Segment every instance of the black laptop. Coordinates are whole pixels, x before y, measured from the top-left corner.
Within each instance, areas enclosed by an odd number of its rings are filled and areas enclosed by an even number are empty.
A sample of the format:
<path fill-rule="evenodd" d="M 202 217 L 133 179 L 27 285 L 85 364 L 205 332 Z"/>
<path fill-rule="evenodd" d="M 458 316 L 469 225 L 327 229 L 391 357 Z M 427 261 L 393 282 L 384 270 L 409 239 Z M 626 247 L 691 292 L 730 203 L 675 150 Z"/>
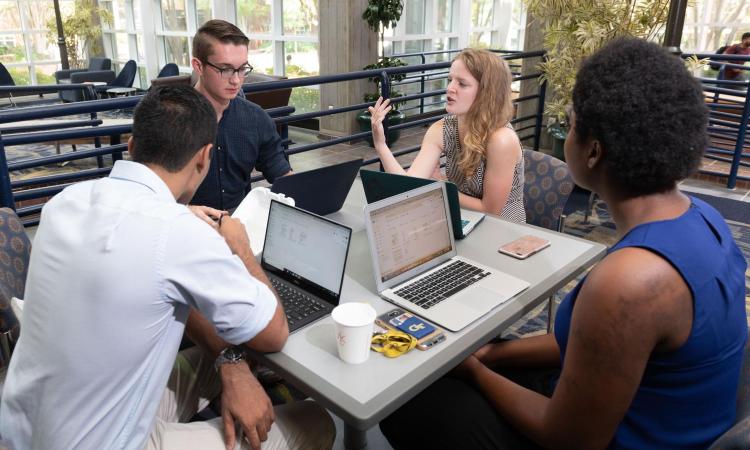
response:
<path fill-rule="evenodd" d="M 364 160 L 360 158 L 346 162 L 277 178 L 271 187 L 271 191 L 275 193 L 281 193 L 294 199 L 296 206 L 319 215 L 326 215 L 338 211 L 342 206 Z"/>
<path fill-rule="evenodd" d="M 351 228 L 301 209 L 272 200 L 270 205 L 264 245 L 261 260 L 261 265 L 280 297 L 286 314 L 290 332 L 298 329 L 330 313 L 339 302 L 352 232 Z"/>

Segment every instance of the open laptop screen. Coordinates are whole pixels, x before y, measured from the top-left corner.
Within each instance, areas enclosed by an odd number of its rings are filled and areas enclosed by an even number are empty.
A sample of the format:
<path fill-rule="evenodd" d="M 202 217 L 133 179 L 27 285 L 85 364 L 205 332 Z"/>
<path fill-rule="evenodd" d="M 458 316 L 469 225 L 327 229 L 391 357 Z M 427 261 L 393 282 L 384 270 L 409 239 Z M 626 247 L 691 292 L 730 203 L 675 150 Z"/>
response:
<path fill-rule="evenodd" d="M 452 251 L 452 244 L 445 206 L 444 189 L 432 189 L 427 192 L 372 211 L 369 218 L 374 238 L 373 244 L 377 256 L 381 274 L 381 283 L 389 280 L 416 267 Z"/>
<path fill-rule="evenodd" d="M 330 295 L 338 297 L 341 289 L 351 234 L 350 228 L 302 210 L 274 201 L 271 204 L 263 253 L 263 261 L 266 266 L 271 266 L 275 270 L 300 281 L 305 285 L 310 282 L 322 288 Z"/>

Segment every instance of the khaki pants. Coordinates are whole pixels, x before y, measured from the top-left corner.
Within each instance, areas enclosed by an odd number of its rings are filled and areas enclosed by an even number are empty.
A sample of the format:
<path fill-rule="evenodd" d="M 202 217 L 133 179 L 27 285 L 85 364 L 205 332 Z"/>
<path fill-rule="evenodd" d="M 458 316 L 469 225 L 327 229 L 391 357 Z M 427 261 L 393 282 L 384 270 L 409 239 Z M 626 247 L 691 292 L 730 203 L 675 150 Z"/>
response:
<path fill-rule="evenodd" d="M 225 450 L 222 418 L 216 418 L 208 421 L 185 423 L 199 411 L 207 407 L 211 400 L 219 395 L 221 386 L 219 377 L 213 367 L 213 360 L 197 347 L 192 347 L 179 353 L 158 409 L 155 424 L 146 446 L 146 450 Z M 335 428 L 332 420 L 326 411 L 316 403 L 308 400 L 275 407 L 275 420 L 268 435 L 268 439 L 262 443 L 262 450 L 281 449 L 331 449 L 335 435 Z M 241 446 L 237 442 L 235 448 L 248 450 L 252 447 L 244 441 Z"/>

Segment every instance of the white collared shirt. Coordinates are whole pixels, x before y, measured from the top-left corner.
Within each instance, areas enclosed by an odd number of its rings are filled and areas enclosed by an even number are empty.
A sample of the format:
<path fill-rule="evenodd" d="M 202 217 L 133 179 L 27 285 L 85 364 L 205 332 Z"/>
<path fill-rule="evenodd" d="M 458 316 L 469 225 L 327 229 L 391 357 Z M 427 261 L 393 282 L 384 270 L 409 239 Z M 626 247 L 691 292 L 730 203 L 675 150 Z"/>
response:
<path fill-rule="evenodd" d="M 190 307 L 198 309 L 214 325 L 222 338 L 234 345 L 248 341 L 268 325 L 278 302 L 265 285 L 251 277 L 240 259 L 232 254 L 221 235 L 176 201 L 165 183 L 145 165 L 127 161 L 117 161 L 109 177 L 70 186 L 45 205 L 34 241 L 25 293 L 25 305 L 20 338 L 11 361 L 0 405 L 0 435 L 18 449 L 143 449 L 176 355 Z"/>

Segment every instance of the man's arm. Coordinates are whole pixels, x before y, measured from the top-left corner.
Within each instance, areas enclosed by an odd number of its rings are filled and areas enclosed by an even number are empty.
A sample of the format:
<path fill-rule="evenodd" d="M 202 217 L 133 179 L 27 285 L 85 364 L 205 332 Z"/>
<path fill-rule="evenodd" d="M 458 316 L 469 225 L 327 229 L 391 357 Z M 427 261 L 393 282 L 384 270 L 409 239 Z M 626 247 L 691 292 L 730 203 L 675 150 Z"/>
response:
<path fill-rule="evenodd" d="M 219 368 L 222 385 L 222 414 L 226 447 L 232 449 L 236 440 L 235 431 L 235 421 L 239 422 L 249 442 L 254 450 L 260 450 L 261 443 L 267 440 L 268 433 L 275 418 L 273 405 L 260 384 L 250 371 L 249 364 L 222 364 Z M 268 286 L 271 292 L 275 292 L 268 279 L 253 256 L 244 226 L 237 220 L 223 215 L 217 226 L 219 232 L 225 239 L 232 252 L 240 258 L 251 275 Z M 191 309 L 186 326 L 186 332 L 189 338 L 216 359 L 221 351 L 231 345 L 219 337 L 213 325 L 197 310 Z M 278 302 L 273 317 L 267 326 L 245 345 L 259 351 L 277 351 L 282 348 L 288 336 L 288 326 L 282 306 Z"/>
<path fill-rule="evenodd" d="M 256 115 L 257 132 L 258 140 L 257 144 L 258 148 L 258 154 L 255 166 L 258 170 L 262 172 L 267 181 L 272 183 L 276 178 L 290 174 L 292 170 L 285 154 L 282 144 L 282 140 L 277 131 L 275 124 L 269 115 L 264 111 L 259 109 Z"/>

